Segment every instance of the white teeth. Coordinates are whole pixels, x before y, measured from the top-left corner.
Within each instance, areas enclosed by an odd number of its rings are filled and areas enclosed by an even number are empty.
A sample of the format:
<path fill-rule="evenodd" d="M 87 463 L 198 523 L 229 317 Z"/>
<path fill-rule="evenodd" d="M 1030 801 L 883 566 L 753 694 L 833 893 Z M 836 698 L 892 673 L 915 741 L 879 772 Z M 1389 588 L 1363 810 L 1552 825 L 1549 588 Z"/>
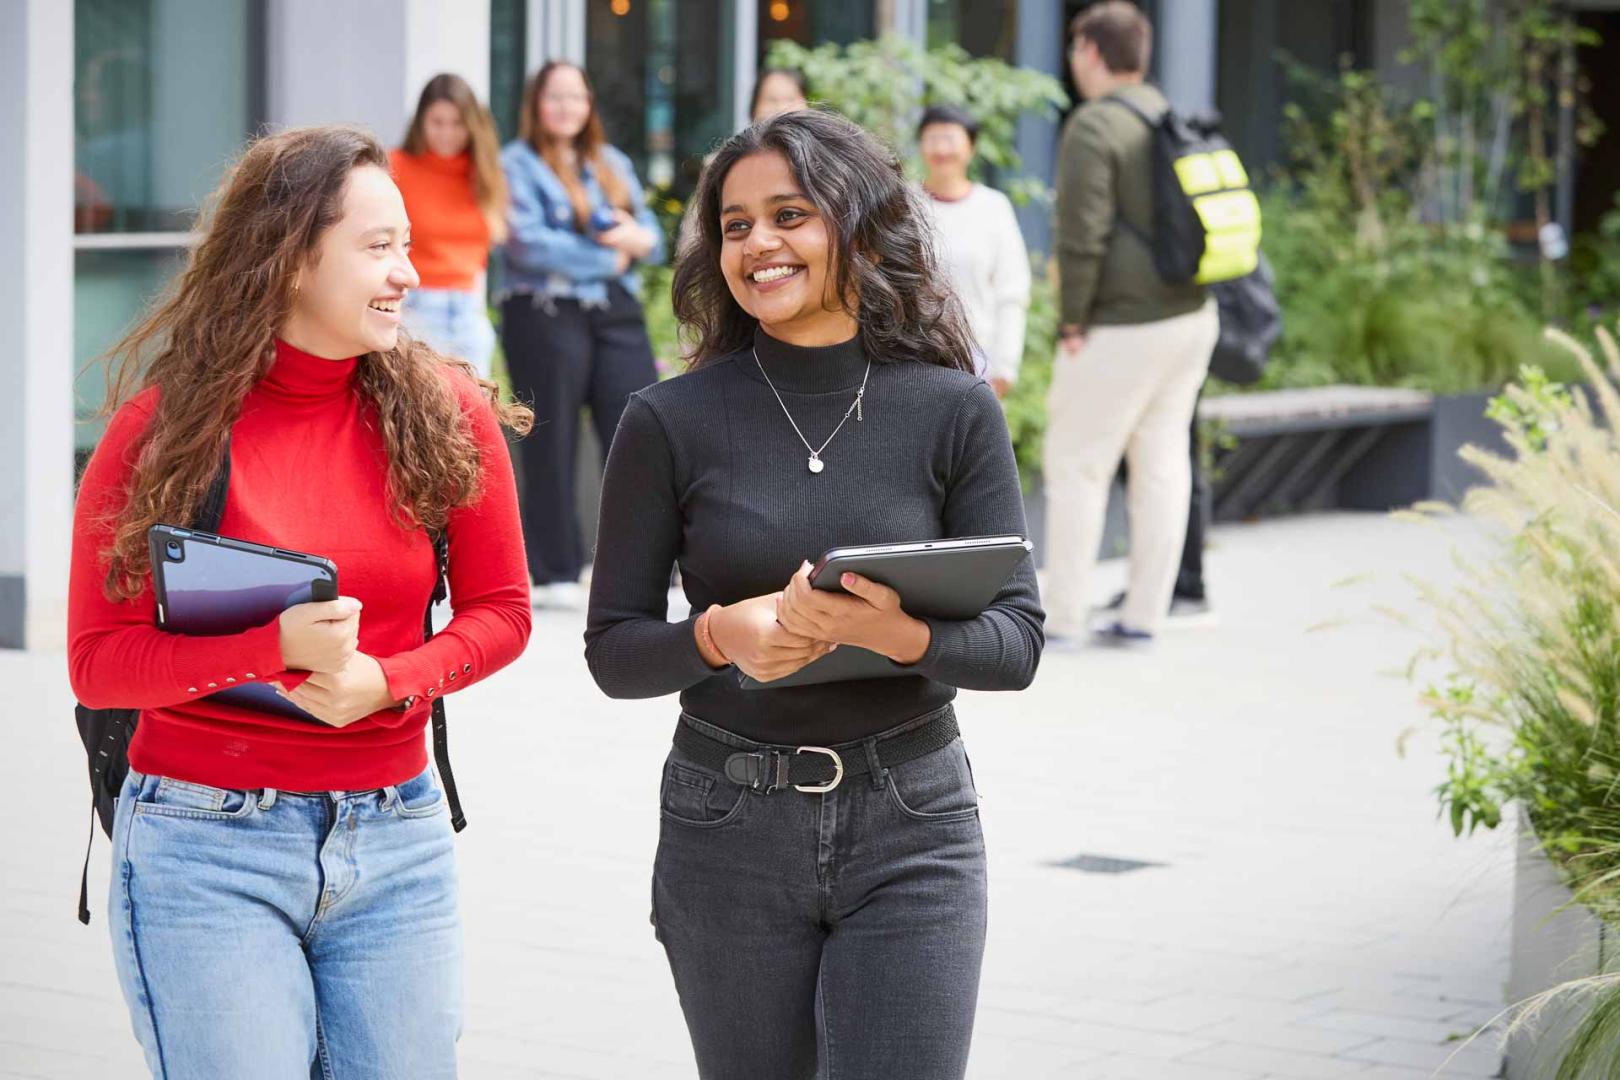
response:
<path fill-rule="evenodd" d="M 769 283 L 789 276 L 797 272 L 799 268 L 794 266 L 778 266 L 759 270 L 753 273 L 752 278 L 756 283 Z"/>
<path fill-rule="evenodd" d="M 367 305 L 376 310 L 391 313 L 397 313 L 400 308 L 400 301 L 374 301 Z"/>

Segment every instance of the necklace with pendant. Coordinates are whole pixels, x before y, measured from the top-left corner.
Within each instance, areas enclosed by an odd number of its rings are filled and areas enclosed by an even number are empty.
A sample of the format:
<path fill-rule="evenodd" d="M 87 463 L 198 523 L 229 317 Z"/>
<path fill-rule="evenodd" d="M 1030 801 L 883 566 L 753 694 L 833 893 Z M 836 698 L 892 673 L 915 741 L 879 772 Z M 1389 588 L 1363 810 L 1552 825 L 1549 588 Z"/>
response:
<path fill-rule="evenodd" d="M 819 448 L 813 447 L 800 429 L 765 370 L 755 350 L 753 354 L 760 371 L 794 430 L 809 453 L 807 465 L 811 474 L 820 474 L 826 466 L 821 456 L 851 416 L 855 415 L 858 423 L 864 420 L 862 404 L 871 368 L 871 360 L 868 358 L 862 381 L 854 400 L 835 429 Z"/>

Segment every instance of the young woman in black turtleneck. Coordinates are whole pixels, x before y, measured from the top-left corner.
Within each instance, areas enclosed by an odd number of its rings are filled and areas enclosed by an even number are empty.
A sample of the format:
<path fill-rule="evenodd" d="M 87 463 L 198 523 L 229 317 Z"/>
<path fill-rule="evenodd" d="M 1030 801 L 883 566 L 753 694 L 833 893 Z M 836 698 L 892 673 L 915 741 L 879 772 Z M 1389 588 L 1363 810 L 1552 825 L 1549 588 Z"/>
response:
<path fill-rule="evenodd" d="M 706 167 L 696 197 L 697 235 L 675 270 L 676 313 L 697 342 L 689 373 L 631 396 L 607 464 L 586 642 L 590 669 L 605 693 L 626 699 L 681 692 L 682 715 L 662 783 L 660 841 L 653 875 L 654 924 L 666 949 L 704 1080 L 823 1078 L 948 1079 L 966 1071 L 986 925 L 986 870 L 976 793 L 951 706 L 957 688 L 1020 690 L 1033 678 L 1044 638 L 1033 563 L 1026 559 L 980 617 L 957 621 L 912 618 L 885 586 L 846 576 L 844 596 L 810 589 L 806 564 L 831 546 L 1025 532 L 1014 457 L 995 393 L 971 373 L 971 337 L 933 252 L 926 213 L 892 153 L 846 119 L 814 110 L 784 113 L 735 135 Z M 866 647 L 909 669 L 902 677 L 752 690 L 741 681 L 781 679 L 840 645 Z M 667 588 L 671 563 L 679 562 L 691 617 L 667 622 Z"/>

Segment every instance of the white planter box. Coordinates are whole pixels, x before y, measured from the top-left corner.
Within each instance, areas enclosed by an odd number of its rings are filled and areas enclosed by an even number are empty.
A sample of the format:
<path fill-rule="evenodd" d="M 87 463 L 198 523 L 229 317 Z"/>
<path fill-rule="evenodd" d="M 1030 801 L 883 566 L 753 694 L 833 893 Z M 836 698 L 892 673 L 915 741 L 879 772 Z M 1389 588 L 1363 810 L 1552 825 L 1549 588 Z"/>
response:
<path fill-rule="evenodd" d="M 1619 969 L 1617 942 L 1606 942 L 1605 926 L 1586 908 L 1573 902 L 1573 895 L 1552 862 L 1542 854 L 1526 815 L 1519 816 L 1508 1000 L 1516 1003 L 1570 980 Z M 1558 1001 L 1546 1008 L 1533 1024 L 1515 1034 L 1505 1046 L 1506 1080 L 1541 1080 L 1553 1076 L 1568 1040 L 1585 1012 L 1579 1001 Z"/>

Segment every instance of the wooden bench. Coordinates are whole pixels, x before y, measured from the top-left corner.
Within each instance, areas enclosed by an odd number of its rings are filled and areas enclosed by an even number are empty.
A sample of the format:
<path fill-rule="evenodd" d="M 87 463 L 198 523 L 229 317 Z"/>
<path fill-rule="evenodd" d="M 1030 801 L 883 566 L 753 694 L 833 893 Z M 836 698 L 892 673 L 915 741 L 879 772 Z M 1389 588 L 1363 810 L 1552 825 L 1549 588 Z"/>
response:
<path fill-rule="evenodd" d="M 1199 418 L 1215 441 L 1211 485 L 1214 520 L 1230 521 L 1280 513 L 1335 508 L 1388 509 L 1432 494 L 1433 423 L 1437 399 L 1430 393 L 1406 389 L 1351 386 L 1331 386 L 1216 396 L 1202 401 Z"/>

